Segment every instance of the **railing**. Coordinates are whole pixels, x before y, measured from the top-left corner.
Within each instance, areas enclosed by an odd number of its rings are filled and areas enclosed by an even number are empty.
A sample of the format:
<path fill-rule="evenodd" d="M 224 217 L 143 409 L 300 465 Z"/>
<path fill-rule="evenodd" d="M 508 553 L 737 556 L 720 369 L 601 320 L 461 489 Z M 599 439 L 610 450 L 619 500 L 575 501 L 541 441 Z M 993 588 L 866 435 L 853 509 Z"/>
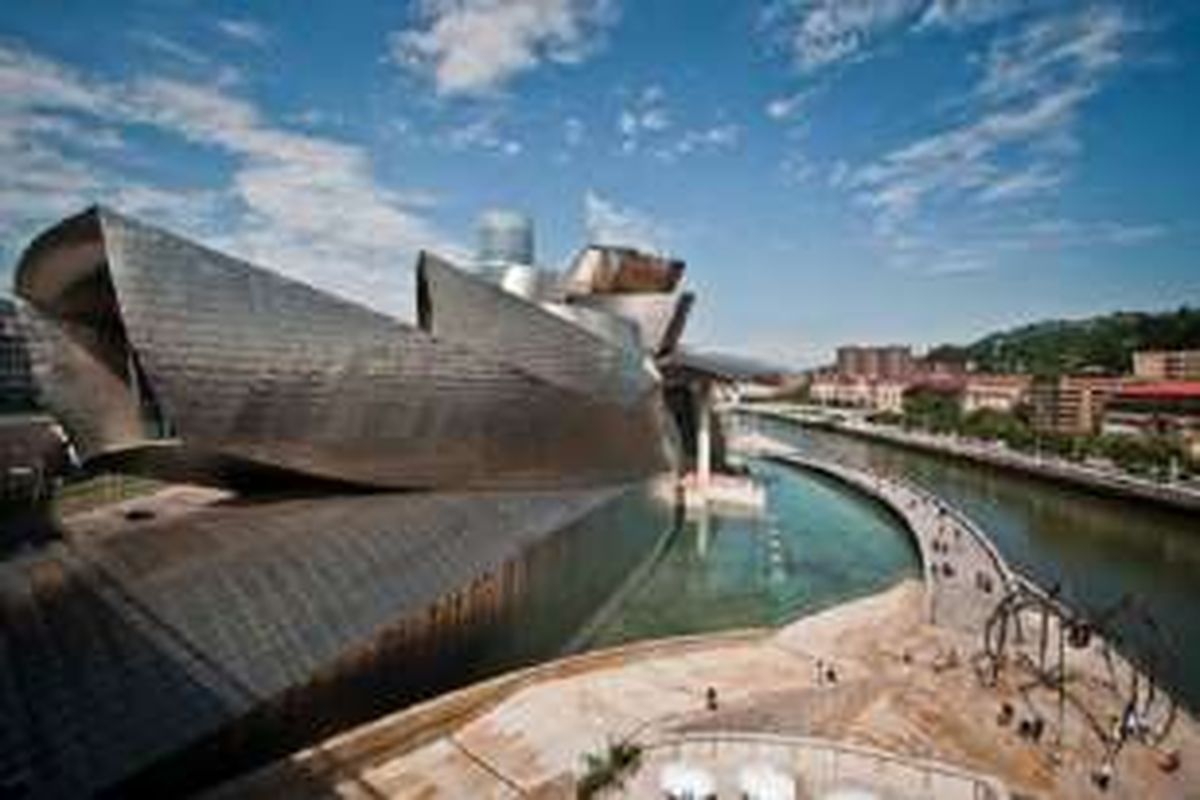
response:
<path fill-rule="evenodd" d="M 884 796 L 902 798 L 931 797 L 970 800 L 1006 800 L 1011 796 L 1004 783 L 996 778 L 933 760 L 913 758 L 869 747 L 813 737 L 744 732 L 707 732 L 666 736 L 646 743 L 643 748 L 644 756 L 684 760 L 703 768 L 720 766 L 718 756 L 744 756 L 733 763 L 739 767 L 766 763 L 789 772 L 802 792 L 801 797 L 818 797 L 838 788 L 874 789 Z M 735 751 L 731 753 L 718 753 L 722 749 Z"/>

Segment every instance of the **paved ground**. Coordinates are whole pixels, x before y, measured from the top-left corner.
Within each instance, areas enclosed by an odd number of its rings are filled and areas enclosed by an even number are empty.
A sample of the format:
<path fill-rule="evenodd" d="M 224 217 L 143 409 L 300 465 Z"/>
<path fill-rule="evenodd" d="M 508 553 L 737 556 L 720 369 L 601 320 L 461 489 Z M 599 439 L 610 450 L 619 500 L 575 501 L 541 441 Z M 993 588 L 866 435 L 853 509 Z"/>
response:
<path fill-rule="evenodd" d="M 948 659 L 951 650 L 965 654 L 974 643 L 965 633 L 924 622 L 924 589 L 910 580 L 886 592 L 801 620 L 775 633 L 650 643 L 546 665 L 527 674 L 450 695 L 359 729 L 221 790 L 224 797 L 570 797 L 571 773 L 579 774 L 584 754 L 601 752 L 610 742 L 627 739 L 650 745 L 679 735 L 706 736 L 752 731 L 820 738 L 995 775 L 1013 789 L 1040 797 L 1098 797 L 1089 776 L 1103 758 L 1103 745 L 1081 718 L 1070 715 L 1061 751 L 1046 737 L 1036 744 L 1016 734 L 1018 722 L 1033 715 L 1052 716 L 1055 696 L 1043 689 L 1023 689 L 1015 679 L 984 690 L 965 659 Z M 1183 752 L 1182 766 L 1171 774 L 1156 767 L 1158 752 L 1139 745 L 1127 747 L 1118 761 L 1116 778 L 1108 797 L 1186 797 L 1191 787 L 1200 787 L 1200 734 L 1194 721 L 1185 716 L 1162 748 Z M 651 758 L 627 788 L 631 797 L 656 788 L 655 760 Z M 996 715 L 1005 701 L 1016 708 L 1014 720 L 1000 726 Z M 1080 678 L 1080 692 L 1103 692 L 1102 687 Z M 706 690 L 716 689 L 718 708 L 707 709 Z M 835 683 L 818 672 L 818 665 L 836 670 Z"/>

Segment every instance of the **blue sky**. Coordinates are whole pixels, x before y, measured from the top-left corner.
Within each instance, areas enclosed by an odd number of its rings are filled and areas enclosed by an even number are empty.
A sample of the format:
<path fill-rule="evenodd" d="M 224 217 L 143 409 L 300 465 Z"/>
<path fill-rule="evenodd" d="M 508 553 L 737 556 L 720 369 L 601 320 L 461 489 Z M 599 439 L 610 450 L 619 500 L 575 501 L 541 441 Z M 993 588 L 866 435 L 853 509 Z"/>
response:
<path fill-rule="evenodd" d="M 0 282 L 33 232 L 92 202 L 103 202 L 382 309 L 411 318 L 411 265 L 417 248 L 470 253 L 477 213 L 490 206 L 515 207 L 534 215 L 542 261 L 560 266 L 585 239 L 641 245 L 684 257 L 700 299 L 688 337 L 695 343 L 801 365 L 822 362 L 839 342 L 961 342 L 998 327 L 1041 318 L 1200 303 L 1200 146 L 1200 5 L 1190 2 L 1071 2 L 1003 0 L 422 0 L 413 3 L 145 2 L 64 3 L 15 0 L 0 10 Z"/>

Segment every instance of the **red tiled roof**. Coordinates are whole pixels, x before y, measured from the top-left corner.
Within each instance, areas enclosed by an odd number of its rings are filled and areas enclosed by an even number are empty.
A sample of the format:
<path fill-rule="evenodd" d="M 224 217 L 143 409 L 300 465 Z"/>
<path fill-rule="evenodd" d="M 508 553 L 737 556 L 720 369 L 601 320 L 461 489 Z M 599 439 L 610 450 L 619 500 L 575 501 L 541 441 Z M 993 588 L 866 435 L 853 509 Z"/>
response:
<path fill-rule="evenodd" d="M 1168 398 L 1200 398 L 1200 381 L 1158 381 L 1154 382 L 1127 384 L 1118 393 L 1118 397 L 1142 398 L 1157 397 Z"/>

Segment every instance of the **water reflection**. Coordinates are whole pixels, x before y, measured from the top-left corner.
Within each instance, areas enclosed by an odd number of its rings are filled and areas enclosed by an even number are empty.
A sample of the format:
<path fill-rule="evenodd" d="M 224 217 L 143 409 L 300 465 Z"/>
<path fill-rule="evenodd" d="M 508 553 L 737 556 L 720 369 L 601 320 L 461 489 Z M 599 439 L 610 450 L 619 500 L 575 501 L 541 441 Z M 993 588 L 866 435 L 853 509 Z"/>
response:
<path fill-rule="evenodd" d="M 753 462 L 752 469 L 766 485 L 768 514 L 756 519 L 716 513 L 687 521 L 642 583 L 630 590 L 593 637 L 592 646 L 608 646 L 632 640 L 754 626 L 778 625 L 800 615 L 885 588 L 901 578 L 918 574 L 918 560 L 907 533 L 883 508 L 835 482 L 772 462 Z"/>

